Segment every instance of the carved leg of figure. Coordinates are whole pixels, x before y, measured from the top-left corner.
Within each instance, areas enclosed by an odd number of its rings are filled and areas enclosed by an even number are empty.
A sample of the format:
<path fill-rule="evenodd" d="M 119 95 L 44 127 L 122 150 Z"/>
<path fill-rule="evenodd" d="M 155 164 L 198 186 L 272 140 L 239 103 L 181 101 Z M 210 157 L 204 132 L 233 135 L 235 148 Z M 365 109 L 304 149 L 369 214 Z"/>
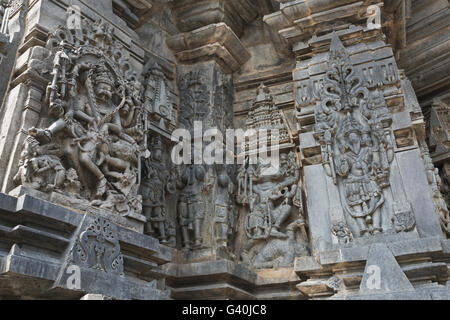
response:
<path fill-rule="evenodd" d="M 281 205 L 279 209 L 277 214 L 275 218 L 275 222 L 271 231 L 271 235 L 278 238 L 287 238 L 287 235 L 281 232 L 280 231 L 281 226 L 286 220 L 289 217 L 291 210 L 292 207 L 288 205 Z"/>
<path fill-rule="evenodd" d="M 216 242 L 219 247 L 227 247 L 228 233 L 228 225 L 227 223 L 219 222 L 220 223 L 216 223 Z"/>
<path fill-rule="evenodd" d="M 191 245 L 189 233 L 188 226 L 182 226 L 182 234 L 183 244 L 183 248 L 188 249 L 192 248 L 191 247 Z"/>
<path fill-rule="evenodd" d="M 194 225 L 194 241 L 195 239 L 194 247 L 201 247 L 202 245 L 201 228 L 203 220 L 202 218 L 195 218 Z"/>
<path fill-rule="evenodd" d="M 55 188 L 62 186 L 65 180 L 65 170 L 57 170 L 55 175 L 54 184 Z"/>
<path fill-rule="evenodd" d="M 358 225 L 360 231 L 360 235 L 363 236 L 368 236 L 369 230 L 366 224 L 366 222 L 365 218 L 357 218 L 356 221 Z"/>
<path fill-rule="evenodd" d="M 250 256 L 249 254 L 252 247 L 253 249 L 253 247 L 257 241 L 253 239 L 249 239 L 249 240 L 247 243 L 244 247 L 241 254 L 241 259 L 244 264 L 249 264 L 250 266 L 251 262 Z"/>
<path fill-rule="evenodd" d="M 87 199 L 91 199 L 91 194 L 88 183 L 81 165 L 80 160 L 78 156 L 78 149 L 75 149 L 71 144 L 71 140 L 66 138 L 63 142 L 62 149 L 63 154 L 67 156 L 70 160 L 72 162 L 73 166 L 76 171 L 78 175 L 79 180 L 81 183 L 84 189 L 83 191 L 84 195 Z"/>
<path fill-rule="evenodd" d="M 117 169 L 125 172 L 130 165 L 129 163 L 123 160 L 106 155 L 106 162 L 113 167 Z"/>
<path fill-rule="evenodd" d="M 153 223 L 151 220 L 152 216 L 152 207 L 148 206 L 144 206 L 143 209 L 144 216 L 147 218 L 147 222 L 145 224 L 144 229 L 144 233 L 147 235 L 152 235 L 154 234 Z"/>
<path fill-rule="evenodd" d="M 194 220 L 194 247 L 198 248 L 202 246 L 202 239 L 201 230 L 204 218 L 204 210 L 203 203 L 197 201 L 188 205 L 189 218 Z"/>

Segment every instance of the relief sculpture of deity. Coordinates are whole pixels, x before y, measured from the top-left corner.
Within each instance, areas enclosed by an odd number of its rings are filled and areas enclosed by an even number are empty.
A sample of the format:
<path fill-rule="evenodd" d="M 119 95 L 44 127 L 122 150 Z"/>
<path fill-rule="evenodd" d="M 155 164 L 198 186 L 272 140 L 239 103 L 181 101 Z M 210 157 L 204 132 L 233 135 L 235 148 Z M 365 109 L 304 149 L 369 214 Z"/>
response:
<path fill-rule="evenodd" d="M 166 208 L 166 193 L 172 194 L 176 192 L 176 183 L 170 179 L 171 177 L 163 162 L 162 154 L 163 148 L 161 137 L 157 136 L 152 144 L 152 156 L 144 161 L 144 170 L 145 174 L 141 186 L 141 193 L 143 197 L 143 210 L 144 216 L 148 219 L 144 229 L 144 233 L 158 238 L 162 244 L 168 244 L 170 236 L 168 228 L 168 224 Z"/>
<path fill-rule="evenodd" d="M 46 128 L 30 128 L 19 165 L 19 171 L 15 179 L 17 184 L 43 192 L 57 192 L 64 196 L 71 205 L 83 204 L 124 214 L 133 212 L 140 213 L 142 209 L 142 200 L 138 193 L 140 178 L 140 159 L 146 148 L 144 137 L 141 92 L 141 87 L 124 53 L 124 48 L 113 39 L 113 29 L 101 20 L 93 24 L 85 24 L 83 45 L 75 46 L 75 40 L 71 32 L 61 26 L 50 38 L 47 46 L 52 52 L 50 57 L 53 79 L 47 88 L 46 101 L 52 124 Z M 80 185 L 80 192 L 75 194 L 73 188 L 64 188 L 69 185 Z"/>

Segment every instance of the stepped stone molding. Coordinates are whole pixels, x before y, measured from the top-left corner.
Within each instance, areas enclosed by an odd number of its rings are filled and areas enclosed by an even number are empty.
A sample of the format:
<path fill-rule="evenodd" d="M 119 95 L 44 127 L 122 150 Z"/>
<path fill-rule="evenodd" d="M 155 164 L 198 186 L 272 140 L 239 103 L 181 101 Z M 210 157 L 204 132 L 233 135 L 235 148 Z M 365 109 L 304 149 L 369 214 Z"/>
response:
<path fill-rule="evenodd" d="M 448 0 L 103 0 L 0 0 L 0 274 L 0 299 L 147 300 L 187 299 L 298 300 L 368 300 L 393 299 L 449 300 L 450 227 L 449 100 L 448 85 Z M 219 163 L 218 159 L 229 160 L 231 155 L 238 163 Z M 243 141 L 246 149 L 243 156 L 238 148 Z M 230 140 L 229 129 L 238 135 Z M 177 151 L 183 163 L 175 162 Z"/>

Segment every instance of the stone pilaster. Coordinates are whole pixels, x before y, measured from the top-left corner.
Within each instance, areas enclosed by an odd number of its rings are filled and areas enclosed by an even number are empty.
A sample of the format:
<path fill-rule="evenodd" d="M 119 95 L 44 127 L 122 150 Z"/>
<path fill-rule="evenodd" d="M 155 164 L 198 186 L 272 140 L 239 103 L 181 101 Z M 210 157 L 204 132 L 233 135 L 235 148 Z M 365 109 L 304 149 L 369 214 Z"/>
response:
<path fill-rule="evenodd" d="M 185 0 L 173 2 L 173 11 L 180 33 L 168 37 L 167 44 L 177 58 L 178 87 L 180 98 L 180 107 L 178 121 L 180 127 L 190 130 L 192 141 L 194 141 L 194 122 L 202 123 L 202 133 L 209 129 L 216 128 L 225 136 L 226 130 L 233 128 L 233 96 L 234 92 L 232 73 L 237 71 L 251 57 L 238 38 L 245 24 L 256 17 L 250 1 L 195 1 Z M 177 215 L 181 226 L 182 243 L 181 260 L 187 262 L 217 257 L 232 259 L 233 233 L 236 223 L 233 201 L 234 166 L 197 164 L 180 168 L 180 177 L 187 177 L 180 183 Z"/>

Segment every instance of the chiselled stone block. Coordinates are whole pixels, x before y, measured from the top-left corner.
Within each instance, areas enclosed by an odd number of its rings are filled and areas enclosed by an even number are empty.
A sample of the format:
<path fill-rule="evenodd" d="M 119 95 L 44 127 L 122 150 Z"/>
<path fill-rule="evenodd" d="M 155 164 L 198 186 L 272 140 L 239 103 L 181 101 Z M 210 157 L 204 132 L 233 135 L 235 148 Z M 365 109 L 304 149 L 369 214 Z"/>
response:
<path fill-rule="evenodd" d="M 167 39 L 167 44 L 181 63 L 193 63 L 212 59 L 221 65 L 225 71 L 230 72 L 236 71 L 250 58 L 249 54 L 231 28 L 224 23 L 216 23 L 189 32 L 176 35 Z"/>
<path fill-rule="evenodd" d="M 97 300 L 162 299 L 243 299 L 247 300 L 306 299 L 356 300 L 367 299 L 400 299 L 443 300 L 449 298 L 450 225 L 449 98 L 449 6 L 446 0 L 409 1 L 355 0 L 212 0 L 0 1 L 0 204 L 0 298 Z M 226 158 L 239 164 L 219 163 L 221 142 L 227 145 Z M 228 139 L 228 129 L 236 129 L 234 139 Z M 243 135 L 247 135 L 242 154 L 239 149 Z M 177 150 L 184 163 L 175 160 Z"/>

